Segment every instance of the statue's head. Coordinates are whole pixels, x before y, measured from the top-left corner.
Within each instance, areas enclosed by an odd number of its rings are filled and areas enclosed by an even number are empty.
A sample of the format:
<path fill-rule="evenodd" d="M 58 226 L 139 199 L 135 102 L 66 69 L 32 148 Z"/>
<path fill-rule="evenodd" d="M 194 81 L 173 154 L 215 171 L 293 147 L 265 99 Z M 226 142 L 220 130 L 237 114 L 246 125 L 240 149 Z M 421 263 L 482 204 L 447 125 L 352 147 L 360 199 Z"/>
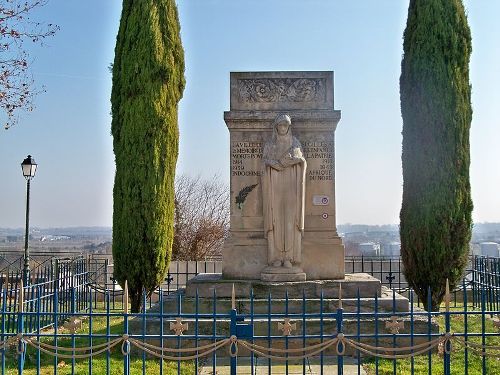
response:
<path fill-rule="evenodd" d="M 276 117 L 276 118 L 273 125 L 275 130 L 277 134 L 282 136 L 288 134 L 291 124 L 291 119 L 289 115 L 287 114 L 281 114 Z"/>

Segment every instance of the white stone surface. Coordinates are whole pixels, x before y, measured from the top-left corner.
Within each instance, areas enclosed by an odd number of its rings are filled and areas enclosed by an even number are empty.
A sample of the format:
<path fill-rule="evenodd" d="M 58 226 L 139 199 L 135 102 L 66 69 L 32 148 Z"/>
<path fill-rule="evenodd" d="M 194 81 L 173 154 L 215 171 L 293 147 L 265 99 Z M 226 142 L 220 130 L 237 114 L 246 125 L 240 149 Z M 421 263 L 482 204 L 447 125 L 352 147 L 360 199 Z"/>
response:
<path fill-rule="evenodd" d="M 262 176 L 262 159 L 264 144 L 271 137 L 274 121 L 279 114 L 286 113 L 291 116 L 293 135 L 301 145 L 307 168 L 305 179 L 304 212 L 304 231 L 302 239 L 300 268 L 304 271 L 308 280 L 321 279 L 340 279 L 344 277 L 344 249 L 341 239 L 337 234 L 335 204 L 334 132 L 340 119 L 340 112 L 333 109 L 333 72 L 249 72 L 245 73 L 231 73 L 231 110 L 223 114 L 230 133 L 231 167 L 231 213 L 230 236 L 223 251 L 223 274 L 225 278 L 259 279 L 263 270 L 268 266 L 268 245 L 264 230 L 264 218 Z M 318 204 L 318 196 L 328 198 Z"/>
<path fill-rule="evenodd" d="M 262 170 L 261 180 L 263 204 L 264 236 L 267 240 L 268 246 L 268 266 L 261 274 L 261 280 L 271 280 L 288 281 L 305 280 L 305 275 L 300 268 L 302 260 L 302 239 L 304 231 L 304 215 L 305 179 L 307 168 L 307 164 L 303 156 L 302 147 L 297 139 L 293 137 L 290 116 L 283 114 L 277 117 L 273 125 L 272 136 L 265 143 L 263 151 Z"/>

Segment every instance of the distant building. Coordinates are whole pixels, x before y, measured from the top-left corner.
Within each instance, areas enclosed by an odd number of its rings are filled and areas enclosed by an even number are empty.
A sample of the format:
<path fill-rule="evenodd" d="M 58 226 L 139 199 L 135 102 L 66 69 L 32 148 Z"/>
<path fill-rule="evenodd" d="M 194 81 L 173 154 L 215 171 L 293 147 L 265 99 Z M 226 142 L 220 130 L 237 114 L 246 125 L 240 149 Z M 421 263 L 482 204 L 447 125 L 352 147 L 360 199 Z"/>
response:
<path fill-rule="evenodd" d="M 358 244 L 358 248 L 362 255 L 367 256 L 375 256 L 379 255 L 380 250 L 380 246 L 379 245 L 372 242 L 366 242 Z"/>
<path fill-rule="evenodd" d="M 481 242 L 480 245 L 481 251 L 481 255 L 485 256 L 494 257 L 498 257 L 500 256 L 499 249 L 499 244 L 498 244 L 494 242 Z"/>
<path fill-rule="evenodd" d="M 40 239 L 41 242 L 50 241 L 59 241 L 70 240 L 71 238 L 72 237 L 61 235 L 47 235 L 40 237 Z"/>
<path fill-rule="evenodd" d="M 400 254 L 401 244 L 398 242 L 392 241 L 394 242 L 388 242 L 381 245 L 381 255 L 386 256 L 396 257 L 401 255 Z"/>

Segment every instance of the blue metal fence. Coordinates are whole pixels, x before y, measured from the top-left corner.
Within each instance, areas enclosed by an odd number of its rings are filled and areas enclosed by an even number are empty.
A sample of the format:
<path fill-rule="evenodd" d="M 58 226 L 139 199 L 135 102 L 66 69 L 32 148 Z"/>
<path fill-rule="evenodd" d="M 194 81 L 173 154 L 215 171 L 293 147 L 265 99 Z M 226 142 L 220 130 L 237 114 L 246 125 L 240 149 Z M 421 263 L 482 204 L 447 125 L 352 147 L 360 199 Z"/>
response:
<path fill-rule="evenodd" d="M 145 297 L 143 312 L 136 314 L 129 313 L 127 298 L 114 299 L 112 290 L 92 287 L 86 263 L 81 263 L 81 269 L 68 267 L 56 277 L 23 287 L 15 282 L 2 284 L 0 312 L 0 374 L 39 374 L 107 374 L 116 373 L 133 374 L 196 374 L 249 373 L 253 374 L 294 373 L 342 374 L 349 367 L 354 373 L 397 374 L 489 374 L 500 373 L 500 326 L 498 306 L 498 259 L 483 258 L 474 263 L 472 279 L 464 279 L 460 291 L 462 303 L 444 304 L 439 312 L 427 312 L 417 307 L 410 292 L 410 311 L 398 312 L 395 292 L 392 299 L 392 309 L 381 308 L 379 296 L 373 295 L 373 308 L 369 311 L 362 307 L 363 299 L 357 296 L 355 306 L 347 306 L 340 300 L 327 299 L 289 298 L 287 293 L 282 302 L 269 294 L 264 302 L 251 294 L 245 299 L 221 299 L 214 293 L 212 298 L 187 298 L 181 294 L 173 295 L 167 290 L 158 290 L 158 303 L 152 307 Z"/>
<path fill-rule="evenodd" d="M 478 306 L 481 302 L 481 293 L 485 293 L 486 302 L 488 309 L 497 310 L 500 308 L 500 258 L 495 258 L 480 256 L 475 256 L 472 260 L 472 265 L 469 276 L 469 279 L 472 291 L 472 300 L 474 306 Z"/>
<path fill-rule="evenodd" d="M 88 307 L 88 293 L 91 283 L 91 273 L 89 269 L 89 262 L 87 258 L 79 256 L 80 257 L 61 259 L 55 258 L 34 270 L 31 274 L 30 287 L 26 287 L 24 291 L 24 311 L 40 311 L 47 312 L 58 311 L 61 315 L 61 319 L 64 319 L 66 313 L 74 311 L 86 311 Z M 23 271 L 19 270 L 4 273 L 0 279 L 1 299 L 1 305 L 5 313 L 2 320 L 4 327 L 1 332 L 13 332 L 17 326 L 17 315 L 19 308 L 18 302 Z M 24 329 L 28 332 L 33 332 L 36 328 L 33 316 L 29 316 L 25 323 Z M 45 316 L 37 322 L 41 329 L 50 327 L 53 323 L 49 316 Z M 57 292 L 57 307 L 54 296 Z"/>

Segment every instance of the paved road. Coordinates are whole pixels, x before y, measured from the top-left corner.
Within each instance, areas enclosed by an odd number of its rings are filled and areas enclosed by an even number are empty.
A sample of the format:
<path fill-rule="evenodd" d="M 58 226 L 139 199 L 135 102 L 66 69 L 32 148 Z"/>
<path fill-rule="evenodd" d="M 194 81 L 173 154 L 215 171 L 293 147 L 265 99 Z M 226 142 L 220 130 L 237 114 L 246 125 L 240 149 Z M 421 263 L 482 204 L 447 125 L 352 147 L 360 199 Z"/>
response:
<path fill-rule="evenodd" d="M 250 364 L 248 358 L 238 359 L 238 375 L 268 375 L 267 361 L 262 359 L 258 362 L 256 368 L 254 363 L 254 373 L 252 374 Z M 214 374 L 211 363 L 207 363 L 201 370 L 200 374 L 203 375 L 230 375 L 230 369 L 228 359 L 224 358 L 217 360 L 216 374 Z M 358 374 L 358 368 L 357 361 L 350 358 L 345 358 L 344 371 L 344 375 L 366 375 L 366 373 L 361 366 Z M 337 372 L 336 358 L 325 358 L 323 366 L 323 374 L 336 374 Z M 319 360 L 314 359 L 309 365 L 306 362 L 306 375 L 312 375 L 321 374 L 320 369 Z M 303 365 L 288 365 L 288 375 L 303 375 Z M 281 364 L 273 364 L 271 374 L 276 375 L 287 374 L 285 365 Z"/>

